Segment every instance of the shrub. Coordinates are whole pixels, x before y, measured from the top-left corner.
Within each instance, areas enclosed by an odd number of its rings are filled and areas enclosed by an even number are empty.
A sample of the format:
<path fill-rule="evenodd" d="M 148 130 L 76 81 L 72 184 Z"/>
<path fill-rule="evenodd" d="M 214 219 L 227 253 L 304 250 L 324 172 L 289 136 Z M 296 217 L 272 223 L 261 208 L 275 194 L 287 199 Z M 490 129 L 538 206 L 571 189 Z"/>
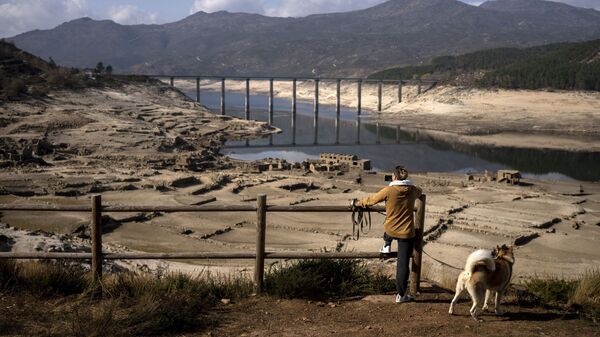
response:
<path fill-rule="evenodd" d="M 41 296 L 58 298 L 69 297 L 60 303 L 61 311 L 54 313 L 60 318 L 47 320 L 61 332 L 57 335 L 91 336 L 105 336 L 156 335 L 190 331 L 204 327 L 212 323 L 208 313 L 221 298 L 237 299 L 249 295 L 254 287 L 252 281 L 243 277 L 218 277 L 207 273 L 196 276 L 164 272 L 157 275 L 128 272 L 106 275 L 100 285 L 93 284 L 89 276 L 89 271 L 77 264 L 32 261 L 20 263 L 10 260 L 0 260 L 0 291 L 20 298 L 37 297 Z M 22 333 L 21 329 L 36 318 L 18 318 L 26 323 L 21 325 L 14 317 L 6 317 L 0 313 L 0 331 L 9 331 L 16 334 Z M 99 287 L 102 291 L 102 297 L 96 296 Z"/>
<path fill-rule="evenodd" d="M 600 320 L 600 270 L 593 270 L 585 273 L 581 278 L 570 299 L 570 303 L 574 306 L 581 309 L 582 314 L 586 317 L 596 321 Z"/>
<path fill-rule="evenodd" d="M 358 260 L 302 260 L 297 262 L 272 268 L 265 275 L 265 291 L 273 295 L 288 298 L 305 298 L 314 299 L 337 298 L 356 295 L 370 294 L 380 292 L 385 292 L 394 289 L 393 281 L 379 272 L 374 273 L 369 270 L 364 263 Z"/>
<path fill-rule="evenodd" d="M 15 284 L 18 280 L 17 276 L 18 272 L 17 265 L 16 261 L 7 259 L 0 259 L 0 290 L 9 289 L 15 286 Z"/>
<path fill-rule="evenodd" d="M 123 273 L 106 277 L 102 285 L 104 297 L 118 301 L 124 313 L 116 324 L 122 327 L 121 331 L 126 335 L 152 335 L 178 331 L 182 332 L 203 327 L 211 323 L 206 315 L 213 306 L 222 298 L 231 298 L 235 299 L 247 296 L 251 293 L 253 286 L 252 282 L 248 279 L 240 277 L 221 277 L 205 274 L 194 277 L 179 273 L 168 273 L 156 275 L 129 273 Z"/>
<path fill-rule="evenodd" d="M 27 92 L 27 88 L 24 81 L 18 78 L 10 80 L 7 84 L 4 85 L 7 97 L 18 97 Z"/>
<path fill-rule="evenodd" d="M 577 281 L 568 281 L 560 279 L 534 279 L 526 282 L 526 286 L 529 292 L 532 296 L 532 300 L 538 304 L 559 307 L 568 305 L 569 300 L 577 285 Z"/>
<path fill-rule="evenodd" d="M 0 260 L 0 288 L 3 289 L 17 291 L 27 291 L 33 294 L 41 296 L 67 295 L 78 294 L 87 289 L 89 284 L 88 279 L 88 273 L 82 266 L 60 262 L 51 261 L 43 262 L 30 261 L 21 263 L 17 263 L 12 260 Z"/>
<path fill-rule="evenodd" d="M 84 300 L 78 303 L 67 312 L 67 316 L 69 323 L 68 328 L 71 336 L 79 336 L 83 337 L 90 336 L 120 336 L 124 335 L 119 325 L 116 321 L 115 315 L 119 305 L 118 301 L 110 300 L 97 302 Z"/>

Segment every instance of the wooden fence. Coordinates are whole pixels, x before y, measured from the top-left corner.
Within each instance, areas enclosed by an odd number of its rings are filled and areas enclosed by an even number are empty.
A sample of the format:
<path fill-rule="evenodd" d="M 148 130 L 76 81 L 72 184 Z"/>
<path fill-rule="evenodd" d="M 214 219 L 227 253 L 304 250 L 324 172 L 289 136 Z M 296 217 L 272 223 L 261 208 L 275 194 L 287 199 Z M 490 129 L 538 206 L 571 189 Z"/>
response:
<path fill-rule="evenodd" d="M 104 260 L 168 259 L 172 260 L 187 259 L 255 259 L 255 269 L 254 280 L 256 293 L 260 294 L 263 288 L 264 264 L 265 259 L 367 259 L 390 258 L 393 254 L 381 254 L 377 252 L 269 252 L 265 250 L 266 218 L 267 212 L 352 212 L 351 208 L 347 206 L 285 206 L 267 205 L 267 196 L 262 194 L 257 196 L 256 205 L 214 205 L 192 206 L 111 206 L 102 204 L 101 195 L 92 196 L 90 206 L 20 205 L 0 204 L 0 211 L 33 211 L 56 212 L 91 212 L 91 253 L 47 252 L 18 253 L 12 252 L 0 252 L 0 259 L 68 259 L 91 260 L 91 271 L 95 281 L 99 281 L 102 276 L 102 264 Z M 155 211 L 166 212 L 256 212 L 257 217 L 256 236 L 256 252 L 194 252 L 172 253 L 103 253 L 102 248 L 102 212 L 153 212 Z M 422 195 L 415 205 L 415 222 L 416 232 L 415 245 L 412 259 L 410 279 L 410 292 L 416 294 L 419 290 L 421 272 L 422 250 L 422 243 L 425 213 L 426 196 Z M 385 209 L 379 206 L 372 209 L 374 211 L 381 211 Z"/>

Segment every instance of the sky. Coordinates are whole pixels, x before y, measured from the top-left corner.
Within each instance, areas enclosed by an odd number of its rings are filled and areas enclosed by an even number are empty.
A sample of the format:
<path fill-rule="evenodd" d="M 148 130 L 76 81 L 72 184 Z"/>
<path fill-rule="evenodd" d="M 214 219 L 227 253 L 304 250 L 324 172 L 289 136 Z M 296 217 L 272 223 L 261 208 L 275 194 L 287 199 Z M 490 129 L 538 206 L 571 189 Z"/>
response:
<path fill-rule="evenodd" d="M 367 8 L 387 0 L 0 0 L 0 37 L 10 37 L 20 33 L 36 29 L 50 29 L 64 22 L 86 16 L 95 19 L 109 19 L 121 24 L 159 24 L 179 20 L 198 11 L 211 12 L 222 10 L 233 12 L 241 12 L 256 13 L 269 16 L 291 17 L 299 17 L 312 14 L 348 11 Z M 600 9 L 600 0 L 553 0 L 582 7 Z M 475 5 L 481 4 L 482 0 L 460 0 Z"/>

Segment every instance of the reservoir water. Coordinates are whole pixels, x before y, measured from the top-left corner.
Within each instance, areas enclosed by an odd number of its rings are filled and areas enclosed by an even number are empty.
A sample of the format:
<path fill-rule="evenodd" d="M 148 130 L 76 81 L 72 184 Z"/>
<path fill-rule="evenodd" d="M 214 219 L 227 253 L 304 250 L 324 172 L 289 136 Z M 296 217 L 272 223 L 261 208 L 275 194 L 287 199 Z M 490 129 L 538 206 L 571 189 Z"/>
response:
<path fill-rule="evenodd" d="M 415 172 L 455 172 L 459 173 L 493 171 L 500 169 L 518 169 L 525 177 L 549 180 L 565 180 L 600 181 L 600 153 L 596 152 L 583 153 L 566 151 L 510 148 L 470 145 L 433 140 L 418 133 L 409 133 L 393 126 L 379 125 L 370 118 L 368 112 L 363 109 L 363 114 L 357 119 L 356 109 L 342 106 L 338 134 L 335 127 L 335 106 L 320 104 L 319 109 L 317 144 L 314 144 L 313 109 L 313 102 L 297 101 L 297 112 L 295 137 L 291 127 L 291 99 L 275 97 L 273 125 L 284 131 L 269 138 L 244 142 L 228 142 L 222 153 L 237 159 L 254 160 L 270 157 L 281 158 L 291 161 L 301 161 L 308 158 L 318 158 L 319 153 L 326 152 L 356 154 L 361 158 L 370 159 L 377 170 L 388 170 L 400 164 Z M 250 119 L 268 121 L 268 95 L 255 94 L 250 96 Z M 226 115 L 244 118 L 244 94 L 237 92 L 226 92 Z M 201 104 L 220 114 L 220 92 L 203 90 L 201 94 Z M 187 93 L 189 97 L 195 97 L 195 91 Z"/>

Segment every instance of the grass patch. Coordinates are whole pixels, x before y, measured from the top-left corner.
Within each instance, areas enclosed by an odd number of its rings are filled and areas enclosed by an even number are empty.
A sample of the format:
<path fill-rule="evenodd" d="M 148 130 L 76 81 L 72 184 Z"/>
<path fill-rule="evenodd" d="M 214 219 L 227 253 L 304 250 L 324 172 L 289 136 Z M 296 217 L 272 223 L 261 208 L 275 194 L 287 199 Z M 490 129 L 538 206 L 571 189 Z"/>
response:
<path fill-rule="evenodd" d="M 600 270 L 593 270 L 585 273 L 578 282 L 577 286 L 573 292 L 570 301 L 571 305 L 579 309 L 579 310 L 584 317 L 590 319 L 596 323 L 600 321 Z"/>
<path fill-rule="evenodd" d="M 592 270 L 585 273 L 575 280 L 551 279 L 533 279 L 525 282 L 526 290 L 520 292 L 517 296 L 517 302 L 520 304 L 526 304 L 577 311 L 585 318 L 597 322 L 600 320 L 600 270 Z"/>
<path fill-rule="evenodd" d="M 577 281 L 570 281 L 559 279 L 533 279 L 526 282 L 525 284 L 527 288 L 529 296 L 531 296 L 530 301 L 540 305 L 543 305 L 555 307 L 563 307 L 569 305 L 569 301 L 577 285 Z"/>
<path fill-rule="evenodd" d="M 273 267 L 265 274 L 265 291 L 269 294 L 285 298 L 327 299 L 387 292 L 395 289 L 395 282 L 379 271 L 374 272 L 368 269 L 365 263 L 359 260 L 301 260 L 293 263 Z"/>
<path fill-rule="evenodd" d="M 0 260 L 0 300 L 5 296 L 14 302 L 6 306 L 25 308 L 22 312 L 0 311 L 0 331 L 9 331 L 14 334 L 29 334 L 37 331 L 44 335 L 103 336 L 161 335 L 198 331 L 214 323 L 208 312 L 223 298 L 236 299 L 248 296 L 252 292 L 253 284 L 249 279 L 241 277 L 220 277 L 206 273 L 198 276 L 164 272 L 157 274 L 136 273 L 130 272 L 106 275 L 100 284 L 93 284 L 86 269 L 76 264 L 49 262 L 32 262 L 16 263 L 10 260 Z M 44 311 L 36 314 L 37 307 L 56 301 Z M 101 289 L 102 297 L 96 296 Z M 41 313 L 44 319 L 39 319 Z"/>
<path fill-rule="evenodd" d="M 48 261 L 38 262 L 30 262 L 17 263 L 12 260 L 0 260 L 0 289 L 7 291 L 26 291 L 42 297 L 79 294 L 89 288 L 90 281 L 88 277 L 88 272 L 80 266 L 63 262 Z"/>

